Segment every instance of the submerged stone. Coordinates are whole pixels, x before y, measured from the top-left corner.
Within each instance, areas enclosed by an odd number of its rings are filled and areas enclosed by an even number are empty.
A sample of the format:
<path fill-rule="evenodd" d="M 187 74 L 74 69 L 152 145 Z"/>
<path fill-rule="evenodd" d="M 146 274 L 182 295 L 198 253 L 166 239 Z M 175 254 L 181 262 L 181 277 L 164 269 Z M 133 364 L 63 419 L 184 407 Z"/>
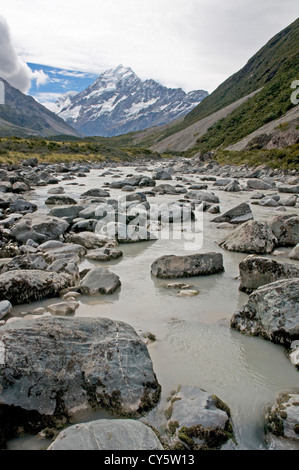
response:
<path fill-rule="evenodd" d="M 22 320 L 0 327 L 0 341 L 4 350 L 4 363 L 0 365 L 0 409 L 6 411 L 9 417 L 17 407 L 19 419 L 24 419 L 24 411 L 31 413 L 32 427 L 39 425 L 50 417 L 58 422 L 64 417 L 68 417 L 80 410 L 104 407 L 117 416 L 135 416 L 153 407 L 158 401 L 160 394 L 160 388 L 153 370 L 152 363 L 146 346 L 131 326 L 125 323 L 103 318 L 79 318 L 46 317 L 33 320 Z M 32 415 L 33 410 L 39 415 Z"/>

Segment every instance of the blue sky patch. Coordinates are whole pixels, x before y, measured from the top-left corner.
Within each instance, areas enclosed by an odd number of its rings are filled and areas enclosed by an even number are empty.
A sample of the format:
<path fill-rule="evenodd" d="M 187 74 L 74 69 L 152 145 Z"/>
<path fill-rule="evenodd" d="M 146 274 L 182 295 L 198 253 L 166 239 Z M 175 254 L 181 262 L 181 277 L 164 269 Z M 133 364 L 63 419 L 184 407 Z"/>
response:
<path fill-rule="evenodd" d="M 38 101 L 53 111 L 55 111 L 55 103 L 60 96 L 70 91 L 78 93 L 86 88 L 95 81 L 98 76 L 99 75 L 91 73 L 64 69 L 32 63 L 28 63 L 28 65 L 31 69 L 33 73 L 33 79 L 31 82 L 31 87 L 28 94 L 34 97 Z"/>

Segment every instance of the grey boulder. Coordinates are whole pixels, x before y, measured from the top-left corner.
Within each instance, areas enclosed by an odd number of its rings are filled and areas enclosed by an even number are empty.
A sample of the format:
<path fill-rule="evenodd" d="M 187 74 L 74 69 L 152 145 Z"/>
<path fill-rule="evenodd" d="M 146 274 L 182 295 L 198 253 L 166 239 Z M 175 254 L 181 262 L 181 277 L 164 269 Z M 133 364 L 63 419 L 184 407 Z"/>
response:
<path fill-rule="evenodd" d="M 70 286 L 72 282 L 71 277 L 66 274 L 58 274 L 54 272 L 49 272 L 38 270 L 13 270 L 0 275 L 0 300 L 8 300 L 13 304 L 18 304 L 48 297 L 54 297 L 58 295 L 61 290 Z"/>
<path fill-rule="evenodd" d="M 10 204 L 10 211 L 13 213 L 18 213 L 23 214 L 32 213 L 36 211 L 37 211 L 37 206 L 34 204 L 24 199 L 19 199 L 14 202 Z"/>
<path fill-rule="evenodd" d="M 299 194 L 299 185 L 282 185 L 278 187 L 278 191 L 282 193 L 288 193 Z"/>
<path fill-rule="evenodd" d="M 12 309 L 12 304 L 7 300 L 2 300 L 4 301 L 0 301 L 0 320 L 2 320 Z"/>
<path fill-rule="evenodd" d="M 264 182 L 264 181 L 257 179 L 247 180 L 247 188 L 257 190 L 266 190 L 273 189 L 273 187 L 269 184 Z"/>
<path fill-rule="evenodd" d="M 9 215 L 9 216 L 4 219 L 0 221 L 0 226 L 4 228 L 8 228 L 10 227 L 19 220 L 22 216 L 21 214 L 13 213 Z"/>
<path fill-rule="evenodd" d="M 299 450 L 299 396 L 298 392 L 291 392 L 289 393 L 281 393 L 278 398 L 276 404 L 267 406 L 265 413 L 265 421 L 266 441 L 269 447 L 269 450 Z"/>
<path fill-rule="evenodd" d="M 218 204 L 220 202 L 219 197 L 214 194 L 209 192 L 197 191 L 191 191 L 187 193 L 185 197 L 199 201 L 209 202 L 214 204 Z"/>
<path fill-rule="evenodd" d="M 0 341 L 4 349 L 4 364 L 0 366 L 0 407 L 5 405 L 25 410 L 38 412 L 40 417 L 59 419 L 63 416 L 70 416 L 83 409 L 88 410 L 103 406 L 116 415 L 134 416 L 152 408 L 158 401 L 160 394 L 160 388 L 153 370 L 152 363 L 146 346 L 131 326 L 125 323 L 103 318 L 82 318 L 45 317 L 34 320 L 22 320 L 5 325 L 0 328 Z"/>
<path fill-rule="evenodd" d="M 291 251 L 289 255 L 289 257 L 290 259 L 299 260 L 299 242 Z"/>
<path fill-rule="evenodd" d="M 80 220 L 76 219 L 76 221 L 72 227 L 71 231 L 76 233 L 81 232 L 85 232 L 87 231 L 94 232 L 96 228 L 98 221 L 99 220 L 93 219 L 82 219 Z"/>
<path fill-rule="evenodd" d="M 151 273 L 156 277 L 165 279 L 172 278 L 179 278 L 204 275 L 208 275 L 224 271 L 223 262 L 223 258 L 221 253 L 210 252 L 208 253 L 189 255 L 184 256 L 166 255 L 159 258 L 151 265 Z"/>
<path fill-rule="evenodd" d="M 273 218 L 268 221 L 268 225 L 276 237 L 277 239 L 277 244 L 281 246 L 296 246 L 299 242 L 299 216 L 293 215 L 280 215 Z"/>
<path fill-rule="evenodd" d="M 86 250 L 83 246 L 79 244 L 70 243 L 66 243 L 58 247 L 46 250 L 44 255 L 47 261 L 52 262 L 58 259 L 70 259 L 74 258 L 77 259 L 77 257 L 81 258 L 85 255 L 86 251 Z"/>
<path fill-rule="evenodd" d="M 268 207 L 279 207 L 280 205 L 277 201 L 270 197 L 265 197 L 259 201 L 259 205 L 261 206 Z"/>
<path fill-rule="evenodd" d="M 53 315 L 62 316 L 74 314 L 76 309 L 79 307 L 79 303 L 75 301 L 68 301 L 64 302 L 61 302 L 53 304 L 47 306 L 47 310 Z"/>
<path fill-rule="evenodd" d="M 117 259 L 123 256 L 123 252 L 119 250 L 115 250 L 107 248 L 100 248 L 98 249 L 89 251 L 86 255 L 85 257 L 88 259 L 95 261 L 107 261 Z"/>
<path fill-rule="evenodd" d="M 3 273 L 8 271 L 19 270 L 43 270 L 47 269 L 48 265 L 43 254 L 23 254 L 25 255 L 20 255 L 13 258 L 7 263 L 0 268 L 0 272 Z"/>
<path fill-rule="evenodd" d="M 238 181 L 236 180 L 232 180 L 228 185 L 224 187 L 224 191 L 229 192 L 237 192 L 241 191 L 241 189 Z"/>
<path fill-rule="evenodd" d="M 30 188 L 29 187 L 26 183 L 19 181 L 21 182 L 17 182 L 13 183 L 12 190 L 12 192 L 17 193 L 17 194 L 29 191 Z"/>
<path fill-rule="evenodd" d="M 231 183 L 232 181 L 232 179 L 230 178 L 223 178 L 216 180 L 213 184 L 213 186 L 225 187 Z"/>
<path fill-rule="evenodd" d="M 199 388 L 190 386 L 181 386 L 175 391 L 171 392 L 170 396 L 162 400 L 160 405 L 150 413 L 148 417 L 142 419 L 142 421 L 156 427 L 164 441 L 171 450 L 217 450 L 230 443 L 233 436 L 233 431 L 230 416 L 230 411 L 228 406 L 220 399 L 215 395 L 210 395 L 205 391 Z"/>
<path fill-rule="evenodd" d="M 66 218 L 70 220 L 72 220 L 78 217 L 79 213 L 84 209 L 84 207 L 79 205 L 63 205 L 56 207 L 52 208 L 49 214 L 50 216 L 62 218 Z"/>
<path fill-rule="evenodd" d="M 222 247 L 229 251 L 263 254 L 268 253 L 272 253 L 277 242 L 277 240 L 273 233 L 267 224 L 265 223 L 254 221 L 248 221 L 233 231 L 223 240 L 218 244 Z"/>
<path fill-rule="evenodd" d="M 153 178 L 155 180 L 172 180 L 172 177 L 168 171 L 164 170 L 159 170 L 155 172 L 154 171 Z"/>
<path fill-rule="evenodd" d="M 115 274 L 111 272 L 106 268 L 97 267 L 90 270 L 83 279 L 80 286 L 80 290 L 82 294 L 89 295 L 93 295 L 98 293 L 103 294 L 111 294 L 117 290 L 121 285 L 120 278 Z"/>
<path fill-rule="evenodd" d="M 114 238 L 119 243 L 133 243 L 145 241 L 155 240 L 156 236 L 147 230 L 145 224 L 135 225 L 131 224 L 127 225 L 123 223 L 119 222 L 110 222 L 103 226 L 99 230 L 100 235 L 108 237 L 110 239 Z M 101 225 L 98 226 L 101 227 Z"/>
<path fill-rule="evenodd" d="M 39 243 L 49 240 L 57 239 L 61 235 L 65 233 L 69 226 L 67 222 L 59 218 L 49 216 L 35 212 L 35 213 L 26 215 L 21 219 L 12 227 L 11 232 L 12 236 L 16 238 L 17 241 L 22 242 L 26 242 L 29 238 Z"/>
<path fill-rule="evenodd" d="M 297 267 L 293 264 L 284 263 L 280 263 L 274 260 L 262 257 L 260 256 L 250 255 L 239 264 L 240 278 L 240 290 L 250 294 L 259 287 L 283 279 L 299 277 L 299 267 Z"/>
<path fill-rule="evenodd" d="M 297 198 L 297 196 L 295 195 L 293 196 L 292 196 L 286 200 L 280 202 L 281 205 L 284 206 L 288 207 L 292 207 L 296 206 Z"/>
<path fill-rule="evenodd" d="M 231 322 L 231 327 L 245 334 L 253 336 L 258 336 L 270 340 L 275 343 L 283 344 L 288 347 L 294 340 L 299 339 L 299 278 L 282 280 L 271 283 L 261 287 L 254 291 L 249 297 L 248 303 L 233 315 Z"/>
<path fill-rule="evenodd" d="M 76 200 L 68 196 L 64 195 L 51 195 L 53 196 L 49 196 L 45 202 L 45 204 L 50 205 L 74 205 L 76 204 Z"/>
<path fill-rule="evenodd" d="M 253 219 L 253 215 L 250 206 L 246 203 L 242 203 L 237 206 L 221 215 L 213 219 L 212 218 L 212 222 L 219 223 L 225 222 L 229 222 L 233 224 L 240 224 Z"/>
<path fill-rule="evenodd" d="M 83 193 L 80 197 L 81 198 L 95 197 L 102 198 L 109 197 L 110 195 L 108 191 L 102 189 L 94 188 L 95 189 L 91 189 Z"/>
<path fill-rule="evenodd" d="M 152 429 L 141 422 L 129 419 L 127 420 L 120 419 L 112 420 L 101 419 L 99 420 L 72 426 L 61 432 L 47 450 L 128 450 L 132 451 L 141 450 L 164 450 L 156 435 Z"/>
<path fill-rule="evenodd" d="M 107 237 L 97 233 L 87 232 L 81 232 L 77 233 L 69 233 L 66 237 L 66 241 L 70 243 L 80 244 L 87 249 L 94 249 L 105 246 L 109 243 L 109 246 L 114 246 L 117 244 L 115 240 L 112 240 Z"/>
<path fill-rule="evenodd" d="M 65 192 L 64 188 L 62 187 L 55 187 L 57 188 L 52 188 L 48 190 L 48 194 L 56 195 L 59 194 L 64 194 Z"/>

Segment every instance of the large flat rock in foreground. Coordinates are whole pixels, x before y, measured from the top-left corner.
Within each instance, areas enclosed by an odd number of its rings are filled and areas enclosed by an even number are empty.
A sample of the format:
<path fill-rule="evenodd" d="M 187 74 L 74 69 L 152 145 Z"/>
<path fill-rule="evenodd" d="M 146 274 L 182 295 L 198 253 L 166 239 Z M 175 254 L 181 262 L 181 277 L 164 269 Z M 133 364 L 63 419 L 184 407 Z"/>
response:
<path fill-rule="evenodd" d="M 208 275 L 224 271 L 222 253 L 210 252 L 209 253 L 197 254 L 183 256 L 167 255 L 160 257 L 152 264 L 151 269 L 152 274 L 157 277 L 166 279 L 169 278 L 179 278 L 203 275 Z"/>
<path fill-rule="evenodd" d="M 159 398 L 160 388 L 153 370 L 152 363 L 146 346 L 131 326 L 125 323 L 113 321 L 109 319 L 46 317 L 36 320 L 22 320 L 5 325 L 0 330 L 0 344 L 4 353 L 4 363 L 0 364 L 0 406 L 11 405 L 55 418 L 57 413 L 67 416 L 74 414 L 77 410 L 104 407 L 118 416 L 138 414 L 153 407 Z"/>
<path fill-rule="evenodd" d="M 139 421 L 129 420 L 110 420 L 103 419 L 72 426 L 61 432 L 54 442 L 51 445 L 47 450 L 140 450 L 164 450 L 156 435 L 152 429 Z"/>

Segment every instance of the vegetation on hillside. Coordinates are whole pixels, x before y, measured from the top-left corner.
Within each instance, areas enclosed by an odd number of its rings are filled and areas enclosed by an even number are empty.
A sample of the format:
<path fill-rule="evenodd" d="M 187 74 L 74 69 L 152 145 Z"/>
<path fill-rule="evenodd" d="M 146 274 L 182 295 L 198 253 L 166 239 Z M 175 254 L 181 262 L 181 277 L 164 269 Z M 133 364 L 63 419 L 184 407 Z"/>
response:
<path fill-rule="evenodd" d="M 29 137 L 27 138 L 13 137 L 0 138 L 0 163 L 16 163 L 24 159 L 31 157 L 37 157 L 40 162 L 75 161 L 99 161 L 103 160 L 126 161 L 132 160 L 143 157 L 154 158 L 158 158 L 159 154 L 150 150 L 142 148 L 136 148 L 124 145 L 130 139 L 125 136 L 119 139 L 101 138 L 100 137 L 80 139 L 80 138 L 65 136 L 59 136 L 51 139 L 35 138 Z"/>
<path fill-rule="evenodd" d="M 261 165 L 266 165 L 271 168 L 275 168 L 293 170 L 299 170 L 299 146 L 297 143 L 296 145 L 290 146 L 283 149 L 274 149 L 270 150 L 262 149 L 235 151 L 220 150 L 216 154 L 215 158 L 218 163 L 222 165 L 227 164 L 239 166 L 245 164 L 252 168 Z"/>
<path fill-rule="evenodd" d="M 130 138 L 123 136 L 116 138 L 100 138 L 100 137 L 80 139 L 75 137 L 64 136 L 60 136 L 56 140 L 52 140 L 40 138 L 26 138 L 14 137 L 0 138 L 0 164 L 17 164 L 28 158 L 37 158 L 40 163 L 77 162 L 89 162 L 112 161 L 116 162 L 127 161 L 133 162 L 142 158 L 146 158 L 155 160 L 164 159 L 170 159 L 177 156 L 184 157 L 192 156 L 182 152 L 170 152 L 160 155 L 147 149 L 130 147 L 126 142 L 130 143 Z M 279 150 L 266 150 L 255 148 L 245 151 L 233 152 L 235 151 L 218 150 L 213 158 L 217 160 L 219 164 L 226 164 L 239 165 L 246 164 L 253 167 L 264 164 L 272 168 L 291 169 L 299 169 L 299 144 Z"/>
<path fill-rule="evenodd" d="M 186 116 L 182 122 L 170 127 L 163 133 L 152 135 L 152 141 L 159 141 L 185 128 L 256 90 L 262 88 L 261 91 L 247 101 L 225 118 L 213 125 L 203 137 L 199 139 L 193 153 L 200 151 L 204 152 L 221 146 L 225 147 L 236 142 L 261 126 L 283 115 L 289 109 L 294 106 L 290 101 L 290 97 L 293 90 L 289 87 L 295 79 L 299 79 L 299 18 L 296 21 L 275 36 L 261 49 L 256 53 L 240 71 L 230 77 Z M 150 143 L 149 136 L 146 143 Z"/>

